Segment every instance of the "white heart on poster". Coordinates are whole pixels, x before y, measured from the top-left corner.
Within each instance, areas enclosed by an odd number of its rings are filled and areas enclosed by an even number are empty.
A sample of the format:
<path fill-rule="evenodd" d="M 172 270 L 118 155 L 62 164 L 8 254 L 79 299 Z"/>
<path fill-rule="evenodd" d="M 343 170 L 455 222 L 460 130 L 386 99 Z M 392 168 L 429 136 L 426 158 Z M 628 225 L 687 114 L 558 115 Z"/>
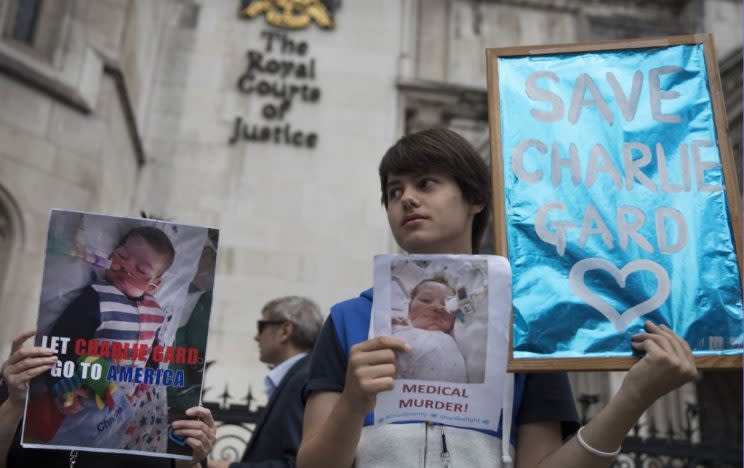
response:
<path fill-rule="evenodd" d="M 597 258 L 582 259 L 574 265 L 569 274 L 569 283 L 575 294 L 586 303 L 600 312 L 611 322 L 618 332 L 622 332 L 636 319 L 655 310 L 666 301 L 670 293 L 670 280 L 667 272 L 661 265 L 649 260 L 636 260 L 626 264 L 621 270 L 607 260 Z M 627 277 L 634 272 L 645 271 L 653 273 L 657 280 L 657 290 L 651 297 L 631 307 L 624 312 L 620 313 L 609 303 L 586 286 L 584 279 L 586 273 L 593 270 L 603 270 L 610 274 L 617 282 L 621 288 L 625 288 Z"/>

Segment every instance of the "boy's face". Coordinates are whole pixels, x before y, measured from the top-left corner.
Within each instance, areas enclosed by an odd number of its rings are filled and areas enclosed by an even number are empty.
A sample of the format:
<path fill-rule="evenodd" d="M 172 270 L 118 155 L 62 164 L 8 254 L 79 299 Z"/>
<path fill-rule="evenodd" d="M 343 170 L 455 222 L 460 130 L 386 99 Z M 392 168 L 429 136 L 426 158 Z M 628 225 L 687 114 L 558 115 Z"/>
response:
<path fill-rule="evenodd" d="M 449 333 L 452 331 L 455 321 L 455 314 L 448 312 L 445 306 L 447 298 L 454 295 L 454 291 L 446 285 L 441 283 L 431 281 L 427 281 L 419 285 L 415 296 L 411 298 L 409 305 L 409 319 L 414 327 L 427 330 Z"/>
<path fill-rule="evenodd" d="M 387 208 L 388 219 L 393 236 L 400 247 L 408 253 L 423 254 L 445 253 L 454 254 L 472 254 L 472 241 L 471 237 L 473 216 L 483 209 L 483 205 L 471 205 L 465 201 L 455 180 L 449 176 L 441 174 L 411 175 L 407 174 L 392 174 L 388 177 L 387 188 L 388 203 Z"/>
<path fill-rule="evenodd" d="M 157 252 L 142 236 L 132 235 L 127 239 L 125 243 L 116 248 L 111 255 L 111 267 L 105 271 L 104 277 L 129 298 L 140 298 L 144 293 L 152 294 L 160 284 L 162 275 L 168 267 L 169 259 L 168 255 Z"/>

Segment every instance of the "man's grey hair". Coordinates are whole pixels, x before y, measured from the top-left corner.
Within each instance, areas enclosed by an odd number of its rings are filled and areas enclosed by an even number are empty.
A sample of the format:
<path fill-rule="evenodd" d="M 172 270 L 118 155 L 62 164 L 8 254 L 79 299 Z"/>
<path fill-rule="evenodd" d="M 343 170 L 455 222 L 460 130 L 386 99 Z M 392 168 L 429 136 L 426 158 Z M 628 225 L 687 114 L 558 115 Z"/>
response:
<path fill-rule="evenodd" d="M 297 296 L 288 296 L 275 299 L 269 302 L 263 307 L 262 311 L 269 320 L 287 321 L 293 324 L 292 342 L 301 349 L 306 350 L 312 349 L 320 333 L 323 321 L 319 308 L 312 300 Z"/>

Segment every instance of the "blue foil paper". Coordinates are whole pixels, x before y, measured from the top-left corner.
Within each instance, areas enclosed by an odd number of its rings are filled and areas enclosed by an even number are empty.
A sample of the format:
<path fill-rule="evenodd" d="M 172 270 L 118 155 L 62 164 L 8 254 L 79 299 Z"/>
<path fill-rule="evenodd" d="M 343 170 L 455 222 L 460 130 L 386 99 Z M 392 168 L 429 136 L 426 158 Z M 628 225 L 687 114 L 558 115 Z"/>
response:
<path fill-rule="evenodd" d="M 687 45 L 662 48 L 498 58 L 508 253 L 513 272 L 514 358 L 625 357 L 632 355 L 631 335 L 641 332 L 644 320 L 666 325 L 689 342 L 695 356 L 742 354 L 742 297 L 707 78 L 702 45 Z M 647 302 L 648 313 L 631 320 L 624 314 Z M 535 140 L 524 152 L 517 149 L 529 140 Z M 634 79 L 641 92 L 633 95 Z M 652 75 L 658 77 L 658 86 L 653 86 Z M 532 89 L 528 92 L 528 79 L 532 75 Z M 623 145 L 635 147 L 624 154 Z M 586 265 L 585 259 L 600 259 Z"/>

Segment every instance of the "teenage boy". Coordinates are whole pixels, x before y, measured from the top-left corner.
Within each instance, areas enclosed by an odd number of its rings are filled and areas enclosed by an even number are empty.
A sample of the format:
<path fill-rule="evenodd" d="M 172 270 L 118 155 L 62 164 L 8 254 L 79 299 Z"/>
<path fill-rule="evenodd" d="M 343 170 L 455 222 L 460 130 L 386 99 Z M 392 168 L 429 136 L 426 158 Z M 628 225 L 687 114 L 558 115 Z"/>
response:
<path fill-rule="evenodd" d="M 646 322 L 646 332 L 633 337 L 632 347 L 645 355 L 627 374 L 619 391 L 602 411 L 565 443 L 565 437 L 574 433 L 578 425 L 572 395 L 565 374 L 516 374 L 514 390 L 514 430 L 507 434 L 448 427 L 419 423 L 373 425 L 369 413 L 374 409 L 377 393 L 392 389 L 397 365 L 396 354 L 411 351 L 407 342 L 391 337 L 378 337 L 367 341 L 373 291 L 367 290 L 358 298 L 343 302 L 333 307 L 312 356 L 310 377 L 305 389 L 307 400 L 302 441 L 297 462 L 301 468 L 367 466 L 469 466 L 499 466 L 503 458 L 501 438 L 508 437 L 518 467 L 608 467 L 625 436 L 641 415 L 658 397 L 696 377 L 697 373 L 689 346 L 669 329 Z M 460 136 L 446 129 L 433 129 L 402 137 L 384 156 L 379 167 L 383 201 L 393 236 L 400 248 L 411 254 L 474 254 L 485 230 L 491 200 L 489 170 L 474 148 Z"/>

